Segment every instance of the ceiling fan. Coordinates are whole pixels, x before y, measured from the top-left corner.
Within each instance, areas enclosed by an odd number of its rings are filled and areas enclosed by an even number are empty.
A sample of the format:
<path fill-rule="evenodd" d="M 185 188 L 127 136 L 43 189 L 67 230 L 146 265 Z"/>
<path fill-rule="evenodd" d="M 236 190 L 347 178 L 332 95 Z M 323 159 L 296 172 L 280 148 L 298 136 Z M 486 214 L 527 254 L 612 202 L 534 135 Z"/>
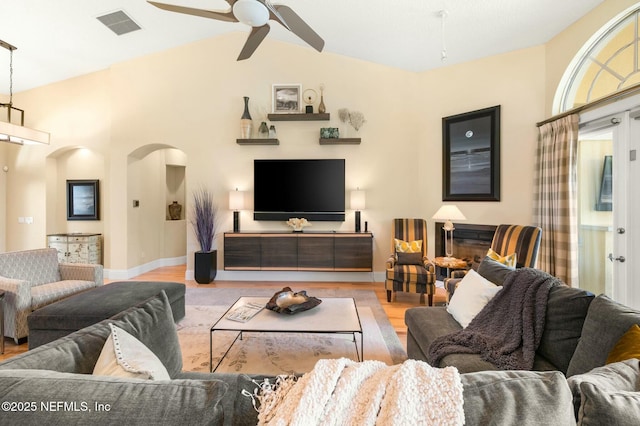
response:
<path fill-rule="evenodd" d="M 229 22 L 241 22 L 252 27 L 251 31 L 237 59 L 239 61 L 250 57 L 270 31 L 269 20 L 276 21 L 295 34 L 320 53 L 324 46 L 324 40 L 290 8 L 285 5 L 272 5 L 269 0 L 226 0 L 232 8 L 226 11 L 213 11 L 148 1 L 152 5 L 164 10 L 213 19 Z"/>

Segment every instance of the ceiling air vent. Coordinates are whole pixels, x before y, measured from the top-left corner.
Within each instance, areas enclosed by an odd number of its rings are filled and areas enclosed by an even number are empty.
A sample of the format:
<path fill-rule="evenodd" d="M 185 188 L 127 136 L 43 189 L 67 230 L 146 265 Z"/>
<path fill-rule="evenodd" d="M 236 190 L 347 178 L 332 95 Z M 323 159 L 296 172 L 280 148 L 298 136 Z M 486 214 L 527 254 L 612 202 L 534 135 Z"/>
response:
<path fill-rule="evenodd" d="M 97 17 L 97 19 L 114 32 L 118 36 L 141 29 L 141 27 L 136 23 L 123 11 L 119 10 L 102 16 Z"/>

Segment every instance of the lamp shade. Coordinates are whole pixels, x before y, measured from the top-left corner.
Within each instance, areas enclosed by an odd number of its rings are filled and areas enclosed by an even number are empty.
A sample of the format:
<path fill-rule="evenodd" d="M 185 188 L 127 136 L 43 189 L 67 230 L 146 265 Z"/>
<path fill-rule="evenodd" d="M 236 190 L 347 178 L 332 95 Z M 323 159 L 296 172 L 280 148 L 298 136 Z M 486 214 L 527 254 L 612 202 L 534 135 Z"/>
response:
<path fill-rule="evenodd" d="M 456 205 L 444 205 L 439 208 L 439 210 L 433 215 L 432 219 L 438 220 L 451 221 L 466 220 L 466 217 L 462 213 L 457 207 Z"/>
<path fill-rule="evenodd" d="M 234 211 L 243 210 L 244 208 L 244 192 L 242 191 L 238 191 L 237 189 L 234 191 L 230 191 L 229 194 L 229 209 Z"/>
<path fill-rule="evenodd" d="M 233 5 L 233 14 L 241 23 L 254 27 L 264 26 L 269 20 L 269 11 L 263 4 L 255 0 L 238 0 Z"/>
<path fill-rule="evenodd" d="M 350 196 L 350 203 L 351 209 L 356 210 L 364 210 L 366 205 L 365 201 L 366 201 L 365 191 L 357 189 L 357 190 L 351 191 Z"/>

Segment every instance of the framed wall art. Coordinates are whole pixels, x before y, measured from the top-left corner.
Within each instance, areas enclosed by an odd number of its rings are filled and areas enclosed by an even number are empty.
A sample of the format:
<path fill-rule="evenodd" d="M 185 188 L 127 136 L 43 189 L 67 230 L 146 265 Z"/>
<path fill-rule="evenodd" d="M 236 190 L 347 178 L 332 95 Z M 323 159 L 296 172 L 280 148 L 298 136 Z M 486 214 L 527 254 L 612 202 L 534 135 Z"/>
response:
<path fill-rule="evenodd" d="M 500 201 L 500 105 L 492 107 L 442 118 L 443 134 L 443 201 Z"/>
<path fill-rule="evenodd" d="M 302 91 L 302 84 L 272 84 L 272 105 L 273 113 L 301 113 Z"/>
<path fill-rule="evenodd" d="M 67 220 L 99 220 L 99 180 L 67 180 Z"/>

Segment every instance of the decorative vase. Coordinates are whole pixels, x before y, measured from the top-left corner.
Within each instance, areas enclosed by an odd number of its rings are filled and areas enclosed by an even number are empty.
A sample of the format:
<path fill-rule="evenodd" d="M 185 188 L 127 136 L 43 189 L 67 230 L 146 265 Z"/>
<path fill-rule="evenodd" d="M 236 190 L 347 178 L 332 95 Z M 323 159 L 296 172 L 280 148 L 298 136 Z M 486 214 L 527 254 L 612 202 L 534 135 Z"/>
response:
<path fill-rule="evenodd" d="M 318 107 L 318 111 L 320 114 L 324 114 L 326 111 L 326 107 L 323 100 L 323 94 L 321 94 L 321 98 L 320 103 Z"/>
<path fill-rule="evenodd" d="M 269 129 L 268 136 L 273 139 L 277 138 L 276 130 L 274 125 L 271 125 Z"/>
<path fill-rule="evenodd" d="M 169 215 L 171 220 L 179 220 L 181 217 L 182 207 L 183 206 L 176 201 L 172 201 L 174 202 L 168 206 Z"/>
<path fill-rule="evenodd" d="M 217 250 L 213 250 L 208 252 L 199 251 L 194 253 L 194 278 L 197 283 L 202 284 L 209 284 L 214 280 L 217 272 Z"/>
<path fill-rule="evenodd" d="M 269 136 L 269 129 L 267 126 L 266 122 L 263 121 L 260 126 L 259 129 L 259 134 L 261 138 L 268 138 Z"/>
<path fill-rule="evenodd" d="M 249 101 L 249 97 L 245 96 L 244 99 L 244 111 L 240 121 L 241 131 L 241 139 L 250 139 L 252 131 L 252 119 L 250 114 L 248 105 Z"/>

